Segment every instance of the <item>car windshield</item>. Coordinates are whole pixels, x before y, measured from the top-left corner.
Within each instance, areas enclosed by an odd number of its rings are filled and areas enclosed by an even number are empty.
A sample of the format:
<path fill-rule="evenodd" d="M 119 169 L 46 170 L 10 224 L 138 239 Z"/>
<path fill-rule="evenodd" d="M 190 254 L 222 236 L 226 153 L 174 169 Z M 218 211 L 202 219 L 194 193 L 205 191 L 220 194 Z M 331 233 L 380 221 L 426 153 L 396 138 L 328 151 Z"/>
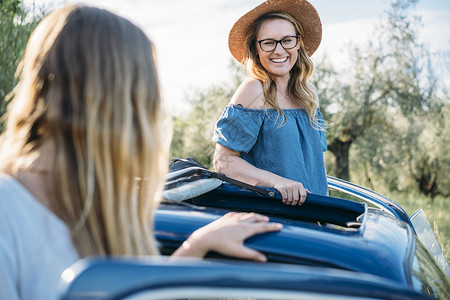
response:
<path fill-rule="evenodd" d="M 437 239 L 423 210 L 421 208 L 410 217 L 415 230 L 419 239 L 427 249 L 442 269 L 448 278 L 450 278 L 450 268 Z"/>
<path fill-rule="evenodd" d="M 420 289 L 425 294 L 437 299 L 446 299 L 450 293 L 450 286 L 449 279 L 434 261 L 434 259 L 421 242 L 417 240 L 412 266 L 413 281 L 412 283 L 415 289 Z"/>

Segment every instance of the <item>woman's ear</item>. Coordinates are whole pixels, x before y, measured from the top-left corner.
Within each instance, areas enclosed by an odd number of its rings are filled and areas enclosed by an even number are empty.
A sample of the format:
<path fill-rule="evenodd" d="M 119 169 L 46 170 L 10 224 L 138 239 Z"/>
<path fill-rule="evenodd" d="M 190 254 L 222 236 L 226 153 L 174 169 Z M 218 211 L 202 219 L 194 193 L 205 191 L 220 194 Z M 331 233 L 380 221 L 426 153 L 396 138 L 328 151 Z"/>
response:
<path fill-rule="evenodd" d="M 298 42 L 296 48 L 297 46 L 297 51 L 299 51 L 301 47 L 302 41 L 302 37 L 299 33 L 298 38 Z"/>

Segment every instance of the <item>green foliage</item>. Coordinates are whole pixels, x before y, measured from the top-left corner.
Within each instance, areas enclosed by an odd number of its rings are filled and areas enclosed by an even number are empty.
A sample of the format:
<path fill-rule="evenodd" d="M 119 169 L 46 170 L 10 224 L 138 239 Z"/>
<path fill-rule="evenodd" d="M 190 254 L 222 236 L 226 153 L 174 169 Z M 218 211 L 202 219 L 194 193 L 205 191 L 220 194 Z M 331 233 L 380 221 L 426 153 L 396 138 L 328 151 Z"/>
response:
<path fill-rule="evenodd" d="M 9 100 L 8 96 L 17 82 L 14 76 L 19 62 L 23 54 L 28 38 L 42 16 L 42 12 L 38 14 L 34 11 L 32 12 L 26 8 L 21 0 L 0 0 L 0 70 L 2 70 L 0 77 L 0 119 L 6 111 Z M 4 123 L 0 121 L 0 134 L 4 128 Z"/>
<path fill-rule="evenodd" d="M 232 77 L 230 84 L 224 83 L 212 86 L 203 92 L 199 91 L 195 93 L 188 100 L 191 105 L 192 109 L 189 113 L 182 117 L 174 118 L 174 132 L 173 136 L 170 157 L 172 158 L 183 157 L 192 157 L 207 167 L 212 168 L 212 163 L 214 152 L 215 143 L 211 141 L 213 135 L 215 123 L 219 118 L 224 108 L 230 100 L 234 92 L 242 81 L 243 77 L 243 70 L 236 64 L 232 63 L 230 67 L 232 71 Z"/>
<path fill-rule="evenodd" d="M 448 137 L 450 133 L 447 124 L 449 105 L 446 87 L 439 84 L 431 59 L 431 54 L 417 40 L 420 18 L 412 15 L 410 9 L 417 1 L 398 0 L 393 2 L 390 9 L 375 33 L 373 41 L 381 41 L 377 44 L 370 42 L 362 48 L 354 47 L 350 52 L 353 59 L 352 67 L 344 73 L 346 78 L 346 82 L 335 80 L 336 74 L 331 65 L 324 60 L 317 66 L 314 80 L 318 88 L 322 111 L 329 124 L 327 136 L 330 150 L 334 155 L 334 166 L 328 169 L 328 173 L 347 180 L 352 173 L 352 180 L 372 188 L 381 182 L 391 190 L 401 190 L 416 189 L 431 199 L 438 195 L 448 195 L 449 148 Z M 328 155 L 327 167 L 333 163 Z"/>

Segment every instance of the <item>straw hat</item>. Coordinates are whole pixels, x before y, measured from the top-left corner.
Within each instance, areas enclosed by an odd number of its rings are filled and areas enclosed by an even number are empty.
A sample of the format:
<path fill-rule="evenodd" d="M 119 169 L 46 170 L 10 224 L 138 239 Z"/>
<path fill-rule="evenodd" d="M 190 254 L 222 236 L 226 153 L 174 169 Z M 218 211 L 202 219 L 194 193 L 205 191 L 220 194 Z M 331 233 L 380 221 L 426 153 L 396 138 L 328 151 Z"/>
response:
<path fill-rule="evenodd" d="M 246 56 L 246 48 L 245 41 L 246 35 L 252 24 L 262 15 L 272 12 L 284 12 L 289 14 L 295 18 L 302 26 L 304 32 L 303 41 L 306 52 L 310 56 L 315 52 L 321 42 L 322 34 L 322 26 L 319 15 L 314 7 L 307 0 L 268 0 L 254 8 L 241 17 L 233 26 L 229 34 L 228 42 L 230 51 L 234 58 L 242 64 Z"/>

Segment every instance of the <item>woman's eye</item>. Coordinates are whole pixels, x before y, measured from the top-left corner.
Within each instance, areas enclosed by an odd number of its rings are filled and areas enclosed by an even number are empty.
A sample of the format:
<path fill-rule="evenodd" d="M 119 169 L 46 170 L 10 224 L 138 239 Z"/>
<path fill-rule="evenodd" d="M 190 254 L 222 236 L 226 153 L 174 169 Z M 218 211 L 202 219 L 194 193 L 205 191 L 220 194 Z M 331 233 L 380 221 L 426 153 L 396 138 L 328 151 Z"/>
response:
<path fill-rule="evenodd" d="M 263 45 L 268 46 L 273 46 L 275 42 L 276 41 L 271 41 L 273 40 L 269 41 L 265 41 L 264 40 Z"/>

